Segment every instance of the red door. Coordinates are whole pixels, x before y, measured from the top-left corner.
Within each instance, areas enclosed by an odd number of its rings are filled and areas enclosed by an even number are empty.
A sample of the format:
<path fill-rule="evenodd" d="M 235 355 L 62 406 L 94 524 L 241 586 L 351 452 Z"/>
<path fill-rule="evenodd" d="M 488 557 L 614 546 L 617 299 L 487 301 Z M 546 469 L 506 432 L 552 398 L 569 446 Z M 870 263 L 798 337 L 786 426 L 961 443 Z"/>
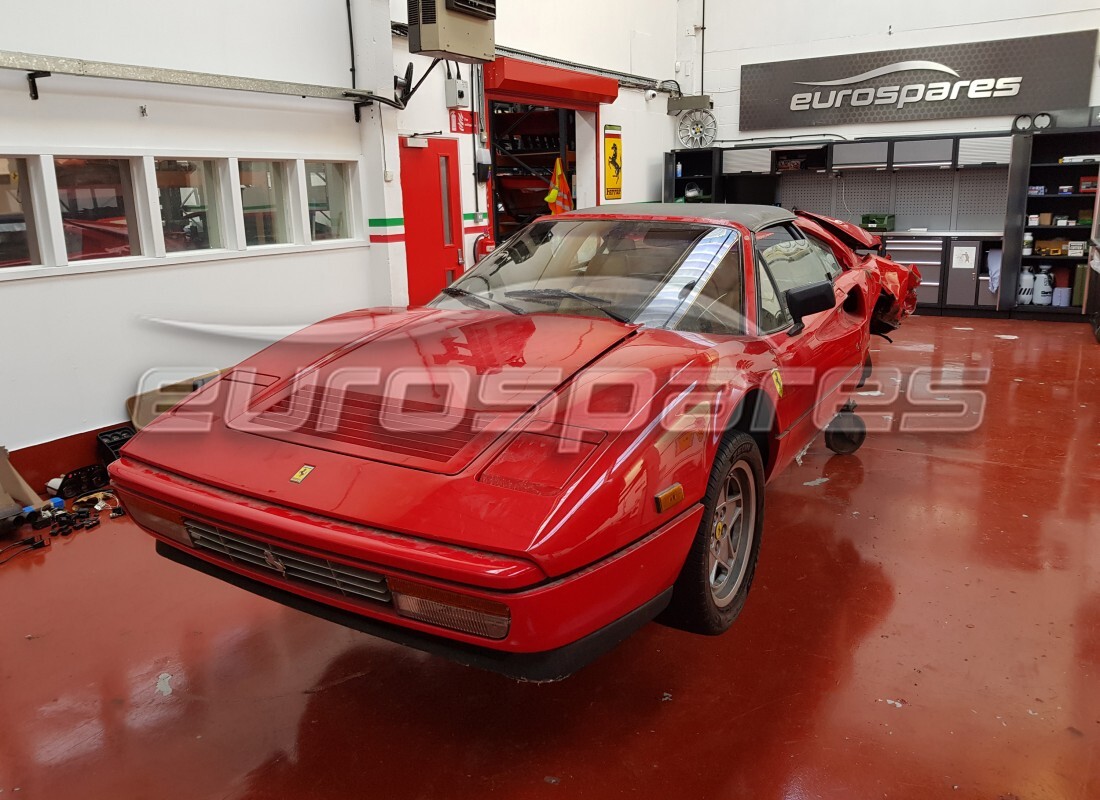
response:
<path fill-rule="evenodd" d="M 405 224 L 408 285 L 411 305 L 423 305 L 436 297 L 443 288 L 453 282 L 464 270 L 462 219 L 458 163 L 458 143 L 455 139 L 421 137 L 409 138 L 401 137 L 401 178 Z"/>

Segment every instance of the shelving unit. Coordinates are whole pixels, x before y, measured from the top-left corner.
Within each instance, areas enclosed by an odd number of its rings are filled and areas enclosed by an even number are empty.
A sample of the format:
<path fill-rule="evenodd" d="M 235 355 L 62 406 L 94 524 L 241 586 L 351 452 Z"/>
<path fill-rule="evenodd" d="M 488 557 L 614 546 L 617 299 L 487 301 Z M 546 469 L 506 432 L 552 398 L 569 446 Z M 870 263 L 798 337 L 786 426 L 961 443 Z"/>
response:
<path fill-rule="evenodd" d="M 1037 272 L 1042 265 L 1049 265 L 1057 288 L 1070 289 L 1070 305 L 1064 306 L 1027 304 L 1017 305 L 1016 312 L 1021 315 L 1058 316 L 1081 316 L 1085 311 L 1089 278 L 1087 243 L 1093 228 L 1097 196 L 1095 192 L 1080 190 L 1084 179 L 1095 179 L 1100 171 L 1100 160 L 1064 164 L 1060 159 L 1069 156 L 1100 153 L 1100 132 L 1053 133 L 1031 136 L 1030 164 L 1027 172 L 1023 222 L 1038 214 L 1069 216 L 1070 224 L 1059 225 L 1050 220 L 1035 224 L 1025 224 L 1021 230 L 1031 235 L 1033 252 L 1029 255 L 1020 254 L 1019 267 Z M 1066 251 L 1070 242 L 1086 242 L 1086 253 L 1080 256 L 1070 256 Z M 1043 255 L 1038 252 L 1040 248 L 1061 250 L 1058 255 Z M 1041 194 L 1032 193 L 1033 186 L 1043 186 L 1046 191 Z M 1071 187 L 1075 190 L 1063 193 L 1058 190 L 1061 186 Z"/>
<path fill-rule="evenodd" d="M 536 217 L 546 212 L 547 205 L 544 199 L 549 189 L 556 160 L 561 158 L 566 175 L 572 187 L 576 171 L 575 114 L 572 110 L 514 103 L 492 102 L 490 106 L 491 155 L 496 211 L 494 219 L 496 241 L 503 241 Z"/>
<path fill-rule="evenodd" d="M 718 148 L 671 150 L 665 154 L 664 202 L 672 203 L 723 202 L 725 198 L 721 178 L 721 160 L 722 150 Z"/>

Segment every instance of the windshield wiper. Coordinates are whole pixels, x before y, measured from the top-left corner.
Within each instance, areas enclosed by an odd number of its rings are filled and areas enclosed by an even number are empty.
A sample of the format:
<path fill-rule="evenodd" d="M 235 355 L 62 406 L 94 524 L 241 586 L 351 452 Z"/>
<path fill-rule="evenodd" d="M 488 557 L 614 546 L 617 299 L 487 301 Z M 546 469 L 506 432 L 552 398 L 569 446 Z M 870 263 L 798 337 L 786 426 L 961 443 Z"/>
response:
<path fill-rule="evenodd" d="M 630 323 L 630 319 L 604 306 L 612 301 L 606 299 L 560 289 L 531 289 L 529 290 L 518 290 L 504 293 L 506 297 L 530 300 L 534 302 L 540 302 L 548 304 L 555 300 L 573 299 L 585 303 L 602 312 L 612 319 L 621 323 Z"/>
<path fill-rule="evenodd" d="M 447 296 L 455 298 L 467 305 L 471 307 L 483 310 L 490 308 L 490 303 L 495 304 L 517 315 L 526 315 L 525 311 L 519 307 L 490 298 L 480 296 L 463 289 L 452 286 L 443 288 L 442 293 Z"/>

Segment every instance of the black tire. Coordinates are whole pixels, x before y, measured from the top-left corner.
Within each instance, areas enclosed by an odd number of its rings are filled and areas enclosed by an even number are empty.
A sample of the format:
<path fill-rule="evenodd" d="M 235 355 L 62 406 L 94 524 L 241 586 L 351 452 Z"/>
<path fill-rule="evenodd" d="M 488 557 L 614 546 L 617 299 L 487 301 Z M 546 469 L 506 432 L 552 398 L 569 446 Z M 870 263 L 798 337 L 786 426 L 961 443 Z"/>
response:
<path fill-rule="evenodd" d="M 716 454 L 704 498 L 704 512 L 700 525 L 674 588 L 672 601 L 660 621 L 673 627 L 698 634 L 717 635 L 727 630 L 743 609 L 753 579 L 758 558 L 764 510 L 764 480 L 762 459 L 757 445 L 751 436 L 739 431 L 732 431 L 725 437 Z M 751 497 L 743 499 L 739 518 L 730 498 L 731 480 L 743 497 L 751 490 Z M 722 565 L 715 565 L 719 551 L 734 558 L 732 568 L 727 564 L 727 580 L 722 582 Z M 731 536 L 732 525 L 719 532 L 717 524 L 732 516 L 740 521 L 740 528 Z M 751 521 L 744 513 L 751 509 Z M 724 508 L 726 516 L 722 518 L 720 508 Z"/>
<path fill-rule="evenodd" d="M 833 421 L 825 430 L 825 443 L 828 449 L 840 455 L 846 455 L 854 453 L 861 447 L 866 438 L 867 432 L 865 423 L 859 415 L 853 413 L 843 412 L 836 416 Z"/>

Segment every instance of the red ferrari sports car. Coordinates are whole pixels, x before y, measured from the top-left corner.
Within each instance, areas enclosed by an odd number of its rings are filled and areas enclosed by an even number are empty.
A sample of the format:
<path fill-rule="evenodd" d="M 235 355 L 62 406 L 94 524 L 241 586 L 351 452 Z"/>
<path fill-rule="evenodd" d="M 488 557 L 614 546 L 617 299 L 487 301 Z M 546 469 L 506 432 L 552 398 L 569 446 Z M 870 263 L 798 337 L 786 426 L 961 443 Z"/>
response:
<path fill-rule="evenodd" d="M 763 206 L 645 204 L 581 211 L 537 220 L 460 278 L 425 308 L 370 308 L 316 324 L 262 351 L 208 384 L 130 441 L 110 471 L 133 519 L 155 537 L 161 555 L 277 601 L 359 630 L 518 678 L 548 681 L 565 677 L 654 618 L 706 635 L 726 631 L 746 602 L 760 548 L 766 484 L 826 427 L 827 443 L 840 453 L 855 450 L 865 434 L 848 401 L 869 370 L 869 336 L 893 329 L 914 308 L 919 272 L 880 257 L 878 238 L 842 221 Z"/>

